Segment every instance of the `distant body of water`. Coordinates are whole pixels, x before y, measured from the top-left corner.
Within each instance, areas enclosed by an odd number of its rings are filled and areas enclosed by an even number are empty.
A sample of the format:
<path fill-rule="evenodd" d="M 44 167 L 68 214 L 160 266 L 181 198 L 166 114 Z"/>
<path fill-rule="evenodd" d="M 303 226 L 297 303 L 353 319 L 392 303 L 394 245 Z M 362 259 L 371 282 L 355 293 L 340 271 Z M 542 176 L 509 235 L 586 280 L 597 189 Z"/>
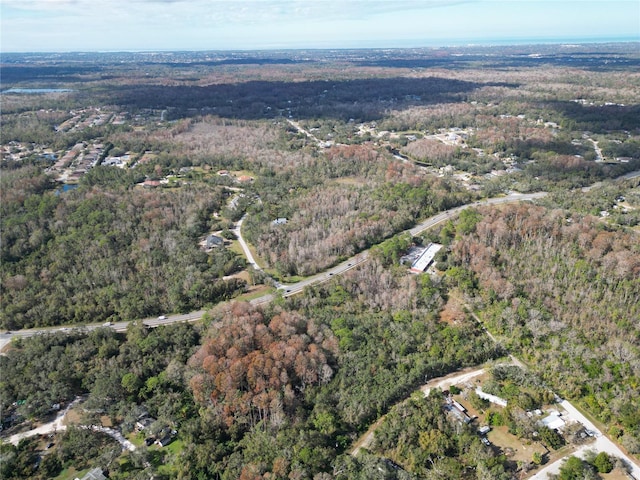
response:
<path fill-rule="evenodd" d="M 10 89 L 3 91 L 2 94 L 33 94 L 56 93 L 65 93 L 72 92 L 72 89 L 62 88 L 10 88 Z"/>

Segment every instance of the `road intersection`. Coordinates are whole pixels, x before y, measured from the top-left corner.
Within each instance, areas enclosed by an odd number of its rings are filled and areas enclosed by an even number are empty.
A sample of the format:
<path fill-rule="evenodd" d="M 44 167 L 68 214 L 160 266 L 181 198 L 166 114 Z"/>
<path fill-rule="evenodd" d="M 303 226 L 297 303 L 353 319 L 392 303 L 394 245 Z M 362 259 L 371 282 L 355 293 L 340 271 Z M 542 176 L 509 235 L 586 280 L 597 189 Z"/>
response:
<path fill-rule="evenodd" d="M 529 194 L 511 193 L 510 195 L 482 200 L 469 204 L 459 206 L 437 214 L 429 218 L 405 232 L 415 236 L 426 230 L 455 217 L 464 209 L 486 205 L 494 205 L 530 201 L 547 196 L 546 191 Z M 275 283 L 276 289 L 282 296 L 286 297 L 300 293 L 308 286 L 323 283 L 356 267 L 369 259 L 369 251 L 359 253 L 335 266 L 320 273 L 291 284 Z M 79 328 L 88 331 L 101 327 L 108 327 L 120 332 L 125 331 L 131 321 L 120 321 L 118 322 L 80 326 L 65 326 L 37 329 L 29 329 L 0 333 L 0 352 L 13 338 L 28 337 L 41 334 L 64 331 L 68 331 Z M 200 320 L 207 310 L 200 310 L 184 314 L 164 315 L 137 320 L 149 327 L 185 322 L 192 322 Z M 240 229 L 244 216 L 234 230 L 250 264 L 256 269 L 260 268 L 252 255 L 248 246 L 242 237 Z M 252 300 L 252 304 L 263 304 L 272 301 L 276 295 L 268 294 Z"/>

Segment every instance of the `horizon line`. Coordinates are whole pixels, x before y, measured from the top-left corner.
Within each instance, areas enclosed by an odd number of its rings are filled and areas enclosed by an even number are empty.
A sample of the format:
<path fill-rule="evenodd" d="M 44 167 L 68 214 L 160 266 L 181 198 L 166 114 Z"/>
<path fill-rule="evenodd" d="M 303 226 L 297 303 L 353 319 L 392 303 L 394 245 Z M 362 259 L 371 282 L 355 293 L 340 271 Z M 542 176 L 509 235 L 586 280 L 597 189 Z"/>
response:
<path fill-rule="evenodd" d="M 93 54 L 108 53 L 164 53 L 187 52 L 252 52 L 287 51 L 308 51 L 393 50 L 458 48 L 526 46 L 552 46 L 608 44 L 625 44 L 640 43 L 640 38 L 624 37 L 564 38 L 555 38 L 545 39 L 541 38 L 515 39 L 496 39 L 491 41 L 475 40 L 461 40 L 457 42 L 432 44 L 410 44 L 403 46 L 399 45 L 387 46 L 323 46 L 303 47 L 277 46 L 250 48 L 245 47 L 225 48 L 147 48 L 113 49 L 65 50 L 17 50 L 5 51 L 0 48 L 0 55 L 9 54 L 56 54 L 89 53 Z"/>

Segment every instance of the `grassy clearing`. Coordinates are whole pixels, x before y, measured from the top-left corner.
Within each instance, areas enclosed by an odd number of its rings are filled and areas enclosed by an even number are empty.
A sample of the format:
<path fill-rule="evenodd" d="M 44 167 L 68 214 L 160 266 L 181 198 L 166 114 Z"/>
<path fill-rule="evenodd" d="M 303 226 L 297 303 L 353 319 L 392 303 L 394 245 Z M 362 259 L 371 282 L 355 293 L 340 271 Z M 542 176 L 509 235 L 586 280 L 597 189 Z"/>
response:
<path fill-rule="evenodd" d="M 76 478 L 81 478 L 91 469 L 87 469 L 78 471 L 74 467 L 70 467 L 63 470 L 54 480 L 73 480 Z"/>
<path fill-rule="evenodd" d="M 262 285 L 263 286 L 257 286 L 249 288 L 249 292 L 239 296 L 234 300 L 241 301 L 249 301 L 263 296 L 271 293 L 276 292 L 274 288 Z"/>
<path fill-rule="evenodd" d="M 498 426 L 493 428 L 487 435 L 488 440 L 497 448 L 501 450 L 512 461 L 523 461 L 527 462 L 532 461 L 533 455 L 536 451 L 543 456 L 549 452 L 546 447 L 539 442 L 533 442 L 529 440 L 521 439 L 514 435 L 508 432 L 508 426 Z M 475 423 L 478 428 L 486 424 L 485 418 L 489 411 L 494 411 L 501 412 L 501 408 L 493 406 L 482 412 L 477 410 L 466 400 L 460 394 L 453 397 L 466 408 L 467 412 L 470 417 L 476 417 Z M 482 382 L 490 377 L 490 374 L 487 373 L 474 379 L 474 382 Z"/>
<path fill-rule="evenodd" d="M 361 179 L 360 179 L 353 177 L 345 177 L 341 178 L 335 179 L 335 183 L 343 185 L 360 186 L 366 186 L 367 182 Z"/>
<path fill-rule="evenodd" d="M 605 474 L 599 473 L 600 477 L 604 480 L 628 480 L 629 476 L 622 470 L 618 468 L 616 468 L 611 472 L 607 474 Z"/>
<path fill-rule="evenodd" d="M 183 440 L 175 440 L 164 448 L 169 453 L 173 455 L 176 455 L 180 453 L 184 448 L 184 444 Z"/>
<path fill-rule="evenodd" d="M 547 452 L 546 448 L 538 442 L 524 441 L 509 433 L 505 425 L 500 427 L 495 427 L 488 433 L 487 438 L 495 445 L 499 447 L 504 451 L 509 453 L 508 458 L 513 461 L 523 461 L 527 462 L 532 461 L 534 453 L 537 452 L 544 456 Z"/>
<path fill-rule="evenodd" d="M 63 424 L 68 425 L 76 425 L 82 423 L 82 419 L 83 411 L 79 409 L 79 405 L 76 405 L 66 413 Z M 103 426 L 108 426 L 107 424 Z"/>
<path fill-rule="evenodd" d="M 144 433 L 140 432 L 140 433 L 131 432 L 126 438 L 137 448 L 142 447 L 144 444 Z"/>
<path fill-rule="evenodd" d="M 244 257 L 244 252 L 239 242 L 240 241 L 235 240 L 231 242 L 231 243 L 227 248 L 233 252 Z"/>

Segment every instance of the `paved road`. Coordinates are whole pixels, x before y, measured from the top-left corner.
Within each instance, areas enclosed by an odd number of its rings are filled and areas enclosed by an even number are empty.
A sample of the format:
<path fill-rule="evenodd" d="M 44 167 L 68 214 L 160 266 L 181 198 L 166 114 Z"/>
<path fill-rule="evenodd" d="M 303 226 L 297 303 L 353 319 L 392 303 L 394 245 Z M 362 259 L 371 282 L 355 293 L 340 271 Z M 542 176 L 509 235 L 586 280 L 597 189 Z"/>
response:
<path fill-rule="evenodd" d="M 616 180 L 625 180 L 640 177 L 640 171 L 634 171 L 616 178 Z"/>
<path fill-rule="evenodd" d="M 414 236 L 438 224 L 454 217 L 461 211 L 465 209 L 485 205 L 495 205 L 535 200 L 546 196 L 548 192 L 537 192 L 539 193 L 527 194 L 513 193 L 507 196 L 492 198 L 457 207 L 433 216 L 405 232 Z M 358 254 L 326 271 L 293 284 L 277 284 L 276 286 L 283 296 L 290 296 L 301 292 L 308 286 L 328 281 L 335 276 L 340 275 L 366 261 L 370 254 L 366 251 Z M 141 319 L 143 323 L 151 327 L 186 321 L 190 322 L 199 320 L 207 310 L 201 310 L 186 314 L 168 315 L 155 318 Z M 64 331 L 75 327 L 60 327 L 56 328 L 22 330 L 0 335 L 0 351 L 4 348 L 14 336 L 21 337 L 27 337 L 39 334 L 57 331 Z M 263 304 L 272 301 L 275 296 L 270 294 L 251 300 L 252 304 Z M 104 326 L 109 326 L 117 331 L 125 331 L 129 322 L 118 322 Z M 244 241 L 242 239 L 241 244 L 245 243 L 244 250 L 250 263 L 259 268 Z M 632 172 L 623 178 L 630 178 L 640 176 L 640 172 Z M 98 324 L 81 327 L 90 330 L 103 326 Z"/>
<path fill-rule="evenodd" d="M 58 327 L 39 329 L 26 329 L 0 334 L 0 350 L 4 349 L 5 346 L 9 344 L 12 338 L 24 338 L 42 334 L 61 332 L 70 332 L 77 329 L 85 331 L 91 331 L 97 328 L 104 327 L 109 327 L 119 332 L 126 331 L 130 321 L 123 321 L 121 322 L 110 322 L 102 324 L 84 325 L 78 325 L 67 327 Z M 200 310 L 184 314 L 166 315 L 158 317 L 152 317 L 140 320 L 146 325 L 153 328 L 158 326 L 184 322 L 194 322 L 200 320 L 207 310 Z"/>
<path fill-rule="evenodd" d="M 493 205 L 518 202 L 523 201 L 529 201 L 547 196 L 547 192 L 537 192 L 539 193 L 527 194 L 514 193 L 504 197 L 498 197 L 480 201 L 470 204 L 460 206 L 440 213 L 426 220 L 405 232 L 415 236 L 428 229 L 438 224 L 453 218 L 463 210 L 483 205 Z M 283 284 L 278 286 L 279 290 L 283 291 L 283 296 L 289 296 L 301 292 L 305 287 L 326 281 L 335 276 L 340 275 L 366 261 L 369 257 L 368 250 L 353 257 L 330 269 L 301 281 L 294 284 Z"/>
<path fill-rule="evenodd" d="M 414 236 L 442 222 L 455 217 L 462 210 L 483 205 L 493 205 L 529 201 L 547 196 L 545 191 L 532 194 L 524 194 L 514 193 L 507 196 L 488 199 L 457 207 L 433 216 L 405 232 Z M 276 284 L 283 297 L 290 296 L 301 292 L 308 286 L 328 281 L 334 277 L 342 274 L 368 260 L 370 254 L 366 251 L 360 253 L 341 263 L 323 272 L 293 284 Z M 9 333 L 0 334 L 0 351 L 10 342 L 12 337 L 28 337 L 40 334 L 81 328 L 89 331 L 102 326 L 107 326 L 121 332 L 126 331 L 129 321 L 122 321 L 113 323 L 82 326 L 21 330 Z M 185 314 L 167 315 L 139 320 L 149 327 L 155 327 L 175 323 L 196 321 L 202 318 L 206 310 L 200 310 Z M 240 233 L 243 218 L 238 223 L 235 231 L 248 260 L 255 268 L 260 269 Z M 264 304 L 273 300 L 274 296 L 270 294 L 251 300 L 252 304 Z"/>

